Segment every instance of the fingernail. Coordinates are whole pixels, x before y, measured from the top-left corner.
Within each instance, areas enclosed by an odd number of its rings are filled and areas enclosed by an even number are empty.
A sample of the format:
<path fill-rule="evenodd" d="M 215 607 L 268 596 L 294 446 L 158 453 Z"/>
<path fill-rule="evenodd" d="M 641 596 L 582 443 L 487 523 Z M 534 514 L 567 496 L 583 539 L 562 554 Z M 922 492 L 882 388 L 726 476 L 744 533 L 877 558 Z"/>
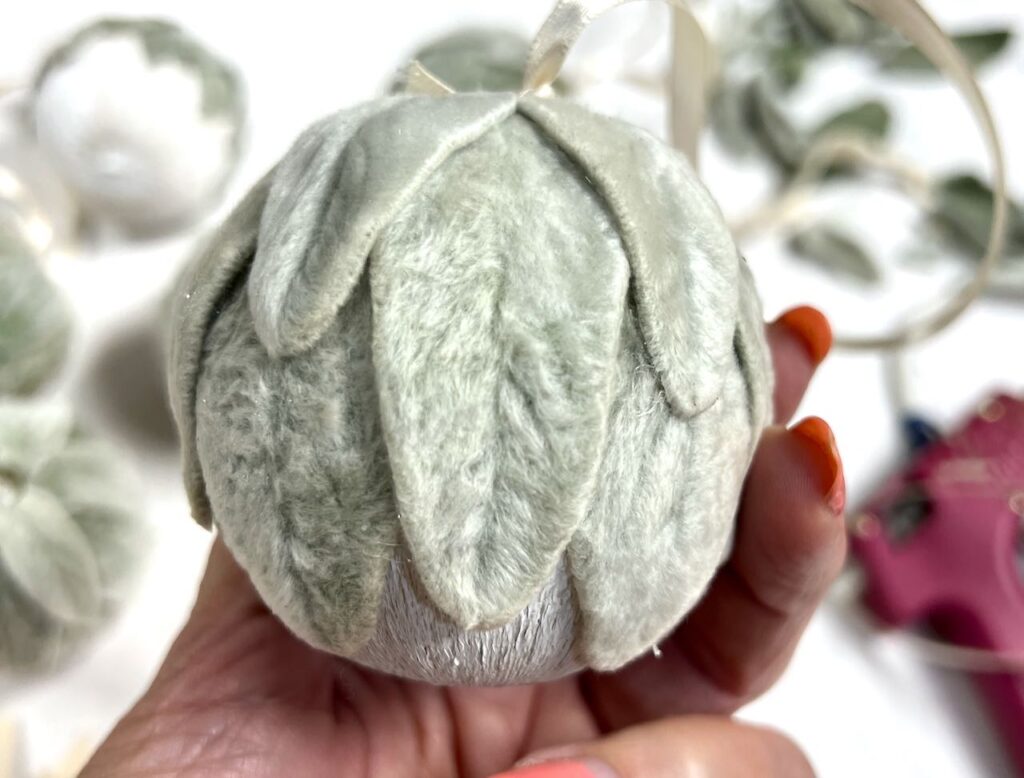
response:
<path fill-rule="evenodd" d="M 814 365 L 821 364 L 830 351 L 833 343 L 833 337 L 831 327 L 826 317 L 818 310 L 809 306 L 801 306 L 788 311 L 782 314 L 777 321 L 789 330 L 796 337 L 803 342 Z"/>
<path fill-rule="evenodd" d="M 817 417 L 809 417 L 793 427 L 791 431 L 811 443 L 819 454 L 817 460 L 822 477 L 822 489 L 827 506 L 837 515 L 841 515 L 845 509 L 846 497 L 845 479 L 841 460 L 832 430 L 825 421 Z"/>
<path fill-rule="evenodd" d="M 604 763 L 590 758 L 576 761 L 544 761 L 537 763 L 530 759 L 525 760 L 525 764 L 513 770 L 496 775 L 491 778 L 618 778 L 617 773 Z"/>

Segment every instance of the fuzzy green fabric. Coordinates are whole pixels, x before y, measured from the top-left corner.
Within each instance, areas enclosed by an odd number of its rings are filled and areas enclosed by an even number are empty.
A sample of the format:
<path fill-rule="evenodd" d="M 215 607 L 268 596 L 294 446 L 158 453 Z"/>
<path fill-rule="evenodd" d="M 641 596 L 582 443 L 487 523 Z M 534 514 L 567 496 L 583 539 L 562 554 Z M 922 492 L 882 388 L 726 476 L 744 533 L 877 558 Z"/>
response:
<path fill-rule="evenodd" d="M 682 155 L 636 128 L 555 98 L 477 93 L 442 97 L 396 96 L 338 113 L 313 126 L 238 208 L 191 271 L 175 301 L 170 390 L 184 445 L 186 483 L 197 520 L 216 525 L 270 606 L 295 632 L 315 645 L 388 671 L 441 683 L 514 683 L 556 677 L 581 666 L 614 670 L 656 644 L 698 600 L 728 550 L 740 488 L 769 409 L 772 382 L 757 293 L 716 206 Z"/>
<path fill-rule="evenodd" d="M 0 223 L 0 395 L 9 394 L 22 395 L 30 393 L 54 377 L 62 367 L 66 359 L 71 338 L 72 322 L 69 307 L 60 292 L 47 276 L 36 254 L 9 225 Z"/>

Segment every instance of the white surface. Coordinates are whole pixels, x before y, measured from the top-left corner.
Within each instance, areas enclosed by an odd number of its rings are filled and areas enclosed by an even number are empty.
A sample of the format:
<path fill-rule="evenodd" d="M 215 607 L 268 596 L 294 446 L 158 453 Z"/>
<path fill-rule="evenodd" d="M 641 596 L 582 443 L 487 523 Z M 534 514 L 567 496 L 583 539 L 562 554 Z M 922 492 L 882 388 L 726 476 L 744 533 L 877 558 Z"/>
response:
<path fill-rule="evenodd" d="M 57 391 L 74 399 L 134 455 L 150 489 L 146 513 L 158 529 L 158 544 L 145 586 L 129 612 L 80 663 L 53 679 L 0 690 L 0 714 L 24 722 L 32 765 L 39 770 L 54 764 L 79 740 L 97 741 L 145 686 L 189 608 L 209 539 L 189 522 L 173 449 L 132 431 L 119 420 L 131 409 L 132 352 L 123 346 L 126 332 L 137 331 L 155 312 L 160 294 L 191 246 L 184 237 L 164 244 L 107 248 L 93 256 L 55 259 L 53 272 L 74 301 L 81 320 L 76 361 Z M 548 0 L 519 0 L 501 5 L 470 0 L 383 0 L 359 5 L 298 0 L 242 6 L 185 0 L 98 2 L 41 0 L 0 11 L 0 82 L 21 81 L 47 46 L 83 21 L 101 13 L 157 14 L 180 20 L 238 64 L 249 81 L 253 131 L 244 168 L 228 200 L 232 200 L 284 151 L 300 130 L 326 112 L 378 94 L 404 56 L 421 40 L 466 21 L 510 24 L 528 33 L 537 27 L 549 7 Z M 965 682 L 927 669 L 901 647 L 872 636 L 849 611 L 839 594 L 814 621 L 783 682 L 744 713 L 747 717 L 777 726 L 797 738 L 824 777 L 887 775 L 961 778 L 1010 775 Z M 828 311 L 842 328 L 883 326 L 922 306 L 924 296 L 956 276 L 956 266 L 908 265 L 900 260 L 910 246 L 913 209 L 878 193 L 838 210 L 898 271 L 889 273 L 886 292 L 862 297 L 781 259 L 778 247 L 766 241 L 745 247 L 759 280 L 769 315 L 800 302 L 813 302 Z M 993 387 L 1024 387 L 1024 364 L 1019 355 L 1024 309 L 990 302 L 977 306 L 956 328 L 913 354 L 910 364 L 912 399 L 944 423 L 952 423 Z M 856 503 L 899 454 L 898 430 L 885 393 L 881 360 L 875 356 L 836 356 L 822 369 L 800 413 L 822 415 L 832 423 L 844 454 L 852 503 Z M 967 114 L 950 89 L 920 83 L 885 89 L 901 107 L 898 132 L 901 148 L 926 167 L 945 170 L 962 165 L 985 171 L 983 151 Z M 1012 186 L 1024 192 L 1024 116 L 1020 103 L 1022 52 L 1019 46 L 984 78 L 1008 143 Z M 1008 21 L 1024 32 L 1024 7 L 1004 0 L 931 0 L 938 18 L 952 25 Z M 836 62 L 799 107 L 808 116 L 850 99 L 870 80 L 870 69 Z M 764 186 L 756 174 L 732 171 L 710 152 L 704 174 L 729 213 L 738 214 Z M 641 100 L 626 109 L 637 121 L 655 122 L 657 112 Z"/>

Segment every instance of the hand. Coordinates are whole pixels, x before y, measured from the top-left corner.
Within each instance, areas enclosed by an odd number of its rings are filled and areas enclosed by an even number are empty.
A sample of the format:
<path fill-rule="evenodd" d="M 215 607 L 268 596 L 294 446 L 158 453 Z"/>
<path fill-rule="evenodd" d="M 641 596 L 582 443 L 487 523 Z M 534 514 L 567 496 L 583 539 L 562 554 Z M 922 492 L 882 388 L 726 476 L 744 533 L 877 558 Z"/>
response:
<path fill-rule="evenodd" d="M 776 733 L 735 723 L 726 716 L 768 688 L 784 669 L 808 620 L 841 566 L 845 552 L 842 470 L 828 426 L 813 418 L 790 430 L 772 426 L 763 436 L 745 488 L 734 550 L 700 604 L 661 646 L 662 656 L 647 655 L 613 675 L 588 673 L 549 684 L 507 688 L 439 688 L 383 676 L 315 650 L 298 641 L 268 611 L 221 541 L 215 542 L 193 612 L 149 690 L 117 726 L 82 773 L 83 778 L 171 775 L 183 778 L 317 776 L 486 776 L 505 771 L 530 754 L 544 762 L 515 774 L 535 778 L 706 776 L 805 776 L 812 772 L 797 748 Z M 776 422 L 788 421 L 831 341 L 827 323 L 816 311 L 805 308 L 790 312 L 767 328 L 777 374 Z"/>

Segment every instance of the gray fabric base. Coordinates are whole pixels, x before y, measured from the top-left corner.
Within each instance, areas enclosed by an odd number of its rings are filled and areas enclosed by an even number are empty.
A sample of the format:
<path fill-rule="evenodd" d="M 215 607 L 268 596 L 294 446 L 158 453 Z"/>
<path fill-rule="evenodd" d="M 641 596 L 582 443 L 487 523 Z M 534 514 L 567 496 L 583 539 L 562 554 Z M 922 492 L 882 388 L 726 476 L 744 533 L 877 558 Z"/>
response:
<path fill-rule="evenodd" d="M 525 609 L 504 625 L 486 630 L 466 631 L 439 612 L 410 577 L 410 564 L 404 559 L 397 559 L 389 567 L 374 635 L 352 658 L 359 663 L 376 670 L 414 680 L 447 685 L 513 685 L 551 681 L 578 671 L 584 666 L 574 649 L 578 617 L 570 582 L 563 565 L 558 567 L 550 581 L 540 589 Z"/>

